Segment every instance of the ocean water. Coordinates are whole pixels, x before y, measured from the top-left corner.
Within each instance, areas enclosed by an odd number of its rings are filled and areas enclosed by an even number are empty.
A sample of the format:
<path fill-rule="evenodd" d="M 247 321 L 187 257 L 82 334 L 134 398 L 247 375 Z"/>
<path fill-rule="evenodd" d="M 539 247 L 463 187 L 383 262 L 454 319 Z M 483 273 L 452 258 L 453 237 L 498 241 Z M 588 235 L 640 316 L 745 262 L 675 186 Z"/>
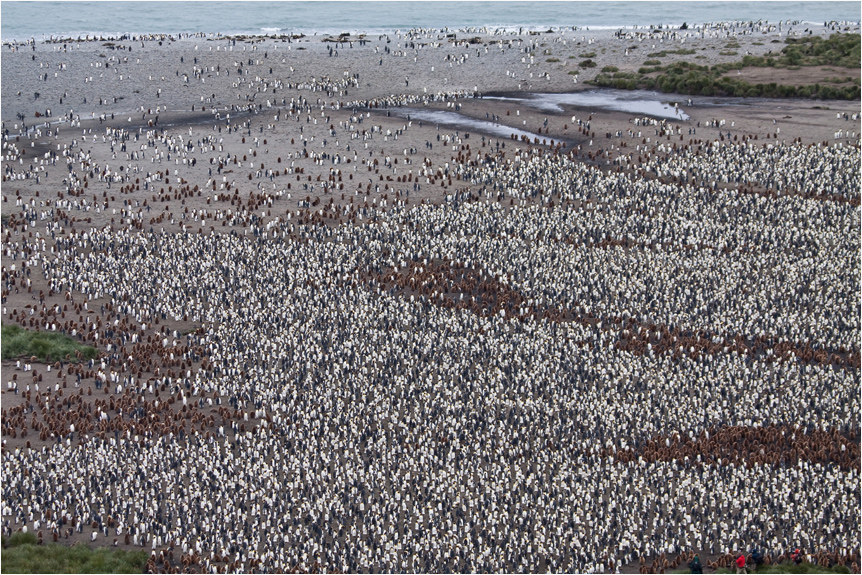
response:
<path fill-rule="evenodd" d="M 237 34 L 379 32 L 416 28 L 455 29 L 470 27 L 539 29 L 566 27 L 618 28 L 635 26 L 692 24 L 735 21 L 797 21 L 821 25 L 828 21 L 861 21 L 862 5 L 859 1 L 836 2 L 712 2 L 708 1 L 636 2 L 605 1 L 583 2 L 476 2 L 421 1 L 407 2 L 224 2 L 109 2 L 75 1 L 33 2 L 4 0 L 0 6 L 0 40 L 6 41 L 94 35 L 107 36 L 149 33 L 210 33 Z"/>

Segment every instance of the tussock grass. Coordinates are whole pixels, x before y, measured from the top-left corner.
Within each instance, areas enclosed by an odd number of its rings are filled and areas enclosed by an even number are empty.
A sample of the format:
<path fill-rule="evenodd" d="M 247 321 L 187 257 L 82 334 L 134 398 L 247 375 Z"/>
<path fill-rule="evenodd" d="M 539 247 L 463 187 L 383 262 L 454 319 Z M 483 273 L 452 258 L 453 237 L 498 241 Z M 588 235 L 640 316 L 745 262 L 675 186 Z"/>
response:
<path fill-rule="evenodd" d="M 787 45 L 777 54 L 771 52 L 763 56 L 744 56 L 741 61 L 720 64 L 710 67 L 682 61 L 663 66 L 641 67 L 637 78 L 622 78 L 615 74 L 602 73 L 588 83 L 600 86 L 630 89 L 652 89 L 667 93 L 730 96 L 858 100 L 861 94 L 859 83 L 855 82 L 848 86 L 836 86 L 827 81 L 810 85 L 784 85 L 773 82 L 753 84 L 739 78 L 725 76 L 728 72 L 748 67 L 771 67 L 793 71 L 805 66 L 833 66 L 847 68 L 860 68 L 860 34 L 833 34 L 828 39 L 813 37 L 787 39 Z M 670 54 L 687 54 L 693 52 L 688 50 L 658 52 L 649 54 L 652 59 Z M 648 75 L 659 72 L 656 76 Z"/>
<path fill-rule="evenodd" d="M 127 551 L 104 548 L 92 549 L 80 544 L 69 547 L 53 543 L 37 546 L 35 536 L 31 533 L 17 533 L 3 539 L 2 564 L 2 573 L 142 573 L 149 554 L 144 551 Z"/>
<path fill-rule="evenodd" d="M 661 58 L 666 57 L 669 55 L 690 55 L 695 54 L 696 51 L 693 49 L 679 49 L 677 50 L 664 50 L 659 52 L 649 53 L 647 57 L 656 58 Z"/>
<path fill-rule="evenodd" d="M 80 351 L 84 359 L 95 359 L 98 355 L 98 350 L 92 347 L 83 345 L 72 338 L 59 333 L 41 332 L 26 330 L 16 325 L 2 325 L 2 360 L 8 360 L 23 356 L 28 357 L 35 356 L 43 361 L 54 361 L 63 359 L 68 355 L 71 361 L 76 361 L 76 351 Z"/>

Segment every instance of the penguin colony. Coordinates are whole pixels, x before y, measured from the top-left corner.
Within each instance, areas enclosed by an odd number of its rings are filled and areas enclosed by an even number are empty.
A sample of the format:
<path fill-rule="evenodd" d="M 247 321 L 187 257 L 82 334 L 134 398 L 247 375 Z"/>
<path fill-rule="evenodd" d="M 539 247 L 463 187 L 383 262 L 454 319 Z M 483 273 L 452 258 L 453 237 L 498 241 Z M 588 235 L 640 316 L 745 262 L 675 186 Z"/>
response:
<path fill-rule="evenodd" d="M 449 107 L 472 93 L 453 89 L 428 96 L 389 96 L 321 109 L 298 95 L 277 108 L 281 117 L 351 142 L 357 150 L 327 148 L 305 132 L 281 158 L 264 157 L 267 133 L 238 107 L 211 129 L 156 126 L 90 128 L 25 170 L 22 139 L 5 138 L 4 204 L 3 321 L 68 335 L 98 348 L 99 358 L 22 358 L 4 366 L 2 534 L 30 529 L 41 539 L 147 548 L 149 572 L 280 572 L 299 569 L 351 572 L 522 571 L 611 572 L 639 559 L 643 573 L 677 565 L 694 551 L 720 556 L 758 546 L 778 556 L 803 547 L 814 562 L 859 563 L 860 142 L 821 144 L 724 137 L 683 141 L 678 131 L 611 152 L 485 141 L 443 131 L 431 144 L 453 150 L 449 161 L 435 166 L 405 142 L 418 126 L 367 125 L 369 109 L 423 102 Z M 14 195 L 6 187 L 43 176 L 45 170 L 68 170 L 57 198 Z M 220 130 L 243 134 L 243 150 L 225 150 Z M 353 82 L 322 79 L 321 91 L 354 89 Z M 99 146 L 127 156 L 122 164 L 90 152 Z M 423 198 L 422 187 L 447 185 L 436 203 Z M 185 179 L 199 162 L 208 167 L 207 181 Z M 56 140 L 50 123 L 31 136 Z M 303 170 L 311 166 L 329 177 L 315 180 Z M 307 90 L 311 83 L 277 88 Z"/>

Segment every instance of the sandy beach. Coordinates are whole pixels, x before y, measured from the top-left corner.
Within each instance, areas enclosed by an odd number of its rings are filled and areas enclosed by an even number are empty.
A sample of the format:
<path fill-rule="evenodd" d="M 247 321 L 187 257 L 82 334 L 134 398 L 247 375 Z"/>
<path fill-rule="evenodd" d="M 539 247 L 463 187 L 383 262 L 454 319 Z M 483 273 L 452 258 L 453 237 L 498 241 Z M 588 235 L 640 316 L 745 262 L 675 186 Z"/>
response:
<path fill-rule="evenodd" d="M 448 110 L 457 104 L 460 113 L 482 121 L 495 114 L 501 127 L 518 129 L 591 152 L 644 139 L 627 135 L 634 114 L 574 105 L 549 113 L 513 102 L 501 105 L 475 97 L 495 93 L 517 98 L 530 93 L 566 93 L 597 90 L 586 83 L 606 65 L 633 72 L 655 51 L 694 50 L 697 54 L 671 54 L 661 62 L 688 60 L 710 65 L 739 58 L 720 55 L 725 44 L 739 44 L 734 53 L 760 55 L 776 49 L 777 31 L 757 31 L 731 35 L 729 30 L 717 29 L 700 33 L 679 31 L 629 31 L 630 38 L 619 38 L 608 31 L 573 30 L 491 36 L 474 33 L 390 35 L 336 43 L 332 37 L 218 39 L 214 37 L 48 43 L 4 49 L 3 85 L 16 88 L 4 90 L 2 112 L 4 129 L 15 135 L 22 126 L 50 125 L 51 138 L 28 134 L 29 151 L 72 137 L 101 159 L 109 146 L 99 146 L 105 127 L 134 131 L 147 127 L 169 128 L 186 136 L 210 136 L 219 123 L 218 139 L 223 149 L 247 152 L 243 137 L 264 141 L 254 152 L 284 157 L 306 151 L 351 156 L 366 148 L 348 142 L 343 126 L 368 102 L 380 107 L 363 112 L 363 129 L 370 133 L 369 124 L 384 132 L 401 130 L 398 152 L 408 147 L 438 166 L 451 157 L 449 146 L 425 147 L 426 142 L 436 143 L 438 122 L 433 131 L 421 130 L 381 107 L 410 104 L 418 108 Z M 855 125 L 844 117 L 859 112 L 853 102 L 713 98 L 680 96 L 653 94 L 647 98 L 678 103 L 690 119 L 679 126 L 695 128 L 697 139 L 711 140 L 723 132 L 738 136 L 771 134 L 784 141 L 823 142 L 854 141 Z M 189 182 L 207 181 L 210 155 L 183 175 Z M 570 117 L 592 117 L 590 135 L 576 131 Z M 323 115 L 288 111 L 299 102 L 319 108 Z M 310 162 L 304 168 L 313 179 L 326 173 Z M 609 141 L 591 135 L 613 133 L 624 127 L 624 134 Z M 595 68 L 579 68 L 578 63 L 594 53 Z M 455 121 L 440 128 L 451 134 L 459 131 Z M 437 203 L 442 197 L 435 188 L 427 198 Z M 298 195 L 291 189 L 292 202 L 283 203 L 292 210 Z M 235 131 L 224 133 L 229 116 Z M 822 77 L 840 75 L 826 69 Z M 746 69 L 746 79 L 758 71 Z M 722 128 L 705 126 L 713 120 Z M 270 170 L 282 167 L 270 161 Z"/>
<path fill-rule="evenodd" d="M 777 557 L 803 545 L 810 561 L 854 564 L 859 573 L 859 101 L 707 97 L 600 90 L 587 83 L 606 67 L 635 72 L 651 59 L 712 65 L 780 50 L 786 37 L 835 32 L 799 24 L 782 28 L 722 25 L 688 30 L 418 31 L 369 36 L 118 38 L 2 46 L 3 213 L 3 324 L 67 334 L 99 350 L 99 360 L 4 358 L 2 383 L 5 536 L 26 526 L 46 540 L 152 551 L 151 572 L 284 572 L 293 568 L 351 572 L 480 570 L 665 572 L 700 552 L 708 573 L 756 543 Z M 748 81 L 854 82 L 860 71 L 820 67 L 798 71 L 746 68 L 738 74 Z M 795 504 L 807 510 L 828 506 L 831 520 L 780 516 L 788 473 L 811 490 Z M 590 94 L 590 104 L 556 103 L 560 94 Z M 38 463 L 39 487 L 17 474 Z M 579 489 L 578 465 L 598 470 Z M 657 113 L 628 111 L 626 101 L 649 104 Z M 794 438 L 767 460 L 786 432 Z"/>

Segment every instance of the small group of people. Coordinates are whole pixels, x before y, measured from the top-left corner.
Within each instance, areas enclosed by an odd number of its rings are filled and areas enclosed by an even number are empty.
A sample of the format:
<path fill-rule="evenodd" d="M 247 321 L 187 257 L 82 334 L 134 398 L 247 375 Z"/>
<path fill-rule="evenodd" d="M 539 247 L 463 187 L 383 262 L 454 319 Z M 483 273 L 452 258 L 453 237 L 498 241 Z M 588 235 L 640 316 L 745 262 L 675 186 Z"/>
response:
<path fill-rule="evenodd" d="M 740 553 L 735 561 L 737 574 L 744 574 L 748 573 L 747 569 L 752 566 L 756 570 L 760 568 L 765 562 L 765 556 L 762 550 L 754 546 L 750 551 L 748 559 L 744 553 Z M 693 559 L 687 564 L 692 574 L 703 574 L 703 567 L 699 555 L 695 554 Z M 790 554 L 790 559 L 794 564 L 799 565 L 803 562 L 804 556 L 798 547 Z"/>

